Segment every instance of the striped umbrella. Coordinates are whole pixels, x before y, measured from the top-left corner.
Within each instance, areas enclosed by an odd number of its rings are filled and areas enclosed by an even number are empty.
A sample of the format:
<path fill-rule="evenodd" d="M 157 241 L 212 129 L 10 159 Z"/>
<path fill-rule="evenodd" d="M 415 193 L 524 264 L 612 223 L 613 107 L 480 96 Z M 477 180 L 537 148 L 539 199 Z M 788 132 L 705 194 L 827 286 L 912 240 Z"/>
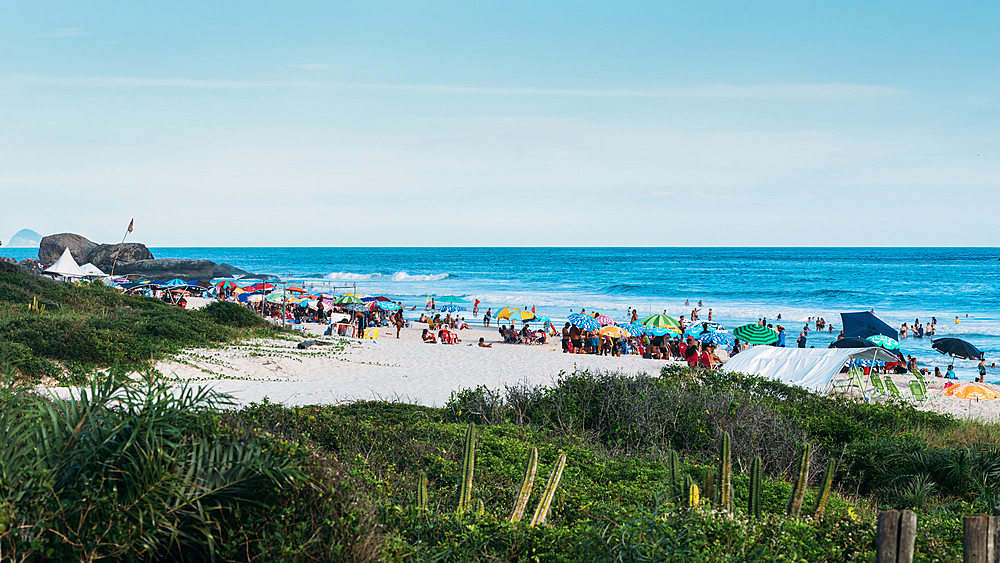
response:
<path fill-rule="evenodd" d="M 733 335 L 737 338 L 749 344 L 769 344 L 777 342 L 779 338 L 778 334 L 775 330 L 756 324 L 748 324 L 738 327 L 733 330 Z"/>
<path fill-rule="evenodd" d="M 607 316 L 603 315 L 598 315 L 595 319 L 601 326 L 605 326 L 614 325 L 615 321 L 611 318 Z"/>
<path fill-rule="evenodd" d="M 567 321 L 573 325 L 581 329 L 590 331 L 599 329 L 600 325 L 594 318 L 583 314 L 575 313 L 567 316 Z"/>
<path fill-rule="evenodd" d="M 635 323 L 620 325 L 624 330 L 628 332 L 633 336 L 638 336 L 645 333 L 648 329 L 636 321 Z"/>
<path fill-rule="evenodd" d="M 865 339 L 877 345 L 890 350 L 895 350 L 900 348 L 899 342 L 892 338 L 884 335 L 877 335 L 871 336 Z"/>
<path fill-rule="evenodd" d="M 354 295 L 350 294 L 345 294 L 334 301 L 334 304 L 339 305 L 344 305 L 353 303 L 355 304 L 359 304 L 363 303 L 361 299 Z"/>
<path fill-rule="evenodd" d="M 366 309 L 366 305 L 362 303 L 348 303 L 342 307 L 347 310 L 357 312 L 364 312 Z"/>
<path fill-rule="evenodd" d="M 440 307 L 438 310 L 441 312 L 447 312 L 445 313 L 462 311 L 463 309 L 460 307 L 456 305 L 447 305 L 443 307 Z"/>
<path fill-rule="evenodd" d="M 641 320 L 641 323 L 646 326 L 655 327 L 678 326 L 678 322 L 676 320 L 669 316 L 661 314 L 653 314 Z"/>

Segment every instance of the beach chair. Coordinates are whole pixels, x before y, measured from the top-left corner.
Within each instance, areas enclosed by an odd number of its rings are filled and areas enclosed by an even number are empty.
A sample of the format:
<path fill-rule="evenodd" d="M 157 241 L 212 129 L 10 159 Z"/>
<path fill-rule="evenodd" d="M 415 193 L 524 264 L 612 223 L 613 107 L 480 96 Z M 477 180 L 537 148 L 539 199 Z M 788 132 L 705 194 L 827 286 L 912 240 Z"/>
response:
<path fill-rule="evenodd" d="M 903 398 L 897 387 L 890 376 L 886 376 L 884 380 L 884 384 L 890 395 L 894 398 L 901 399 Z"/>
<path fill-rule="evenodd" d="M 913 399 L 919 402 L 922 402 L 926 400 L 926 388 L 920 383 L 916 381 L 910 381 L 910 389 Z"/>
<path fill-rule="evenodd" d="M 872 372 L 870 375 L 870 380 L 875 390 L 880 394 L 884 395 L 886 394 L 886 390 L 885 386 L 882 381 L 876 373 Z"/>
<path fill-rule="evenodd" d="M 363 335 L 363 339 L 370 339 L 376 342 L 379 335 L 381 328 L 366 328 Z"/>

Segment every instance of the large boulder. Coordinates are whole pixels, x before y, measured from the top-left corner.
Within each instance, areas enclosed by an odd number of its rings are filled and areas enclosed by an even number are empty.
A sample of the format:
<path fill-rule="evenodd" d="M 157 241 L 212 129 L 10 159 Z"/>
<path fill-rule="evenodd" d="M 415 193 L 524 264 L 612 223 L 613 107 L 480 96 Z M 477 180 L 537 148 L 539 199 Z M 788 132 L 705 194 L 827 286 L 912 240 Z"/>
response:
<path fill-rule="evenodd" d="M 110 274 L 114 265 L 116 274 L 120 271 L 120 267 L 125 264 L 142 260 L 153 260 L 154 256 L 145 245 L 138 243 L 111 244 L 98 244 L 90 253 L 87 261 L 98 267 L 103 271 Z M 117 264 L 114 263 L 117 254 Z"/>
<path fill-rule="evenodd" d="M 164 281 L 175 278 L 186 280 L 209 280 L 219 277 L 227 277 L 231 275 L 228 269 L 208 260 L 188 259 L 157 259 L 153 260 L 143 260 L 125 263 L 119 263 L 115 274 L 136 274 L 152 279 Z"/>
<path fill-rule="evenodd" d="M 32 258 L 25 258 L 19 262 L 19 265 L 32 271 L 38 271 L 42 270 L 40 261 L 36 259 Z"/>
<path fill-rule="evenodd" d="M 38 258 L 41 263 L 49 265 L 54 264 L 62 254 L 68 247 L 74 259 L 80 265 L 87 263 L 91 251 L 99 245 L 80 235 L 69 233 L 62 233 L 43 237 L 39 245 Z"/>

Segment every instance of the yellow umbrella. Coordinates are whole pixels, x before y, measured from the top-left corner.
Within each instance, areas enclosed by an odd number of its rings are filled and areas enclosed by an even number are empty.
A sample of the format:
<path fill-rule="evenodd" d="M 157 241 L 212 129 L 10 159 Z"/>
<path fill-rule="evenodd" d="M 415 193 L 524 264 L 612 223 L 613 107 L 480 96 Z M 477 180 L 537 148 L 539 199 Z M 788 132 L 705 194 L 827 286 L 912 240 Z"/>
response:
<path fill-rule="evenodd" d="M 612 325 L 608 325 L 610 326 L 605 326 L 598 330 L 598 333 L 602 336 L 607 336 L 613 338 L 624 338 L 630 336 L 625 330 L 618 326 Z"/>
<path fill-rule="evenodd" d="M 521 309 L 509 307 L 505 307 L 496 314 L 496 319 L 509 319 L 514 320 L 519 319 L 523 321 L 533 320 L 536 316 L 530 312 Z"/>
<path fill-rule="evenodd" d="M 966 399 L 995 399 L 1000 397 L 1000 392 L 989 384 L 981 383 L 966 382 L 951 386 L 943 392 L 946 395 Z"/>

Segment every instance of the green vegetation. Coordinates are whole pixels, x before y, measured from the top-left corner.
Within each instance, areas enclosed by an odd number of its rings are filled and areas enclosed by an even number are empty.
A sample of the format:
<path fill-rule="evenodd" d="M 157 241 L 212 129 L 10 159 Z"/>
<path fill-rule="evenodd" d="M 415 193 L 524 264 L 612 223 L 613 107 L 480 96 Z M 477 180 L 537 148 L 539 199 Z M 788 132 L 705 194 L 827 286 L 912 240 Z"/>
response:
<path fill-rule="evenodd" d="M 100 282 L 73 284 L 54 281 L 22 271 L 18 266 L 0 262 L 0 352 L 16 361 L 18 370 L 29 378 L 49 376 L 81 384 L 92 370 L 116 365 L 139 369 L 148 366 L 150 362 L 187 347 L 203 347 L 256 334 L 261 335 L 274 332 L 270 325 L 243 307 L 231 303 L 215 302 L 201 311 L 187 311 L 154 299 L 124 295 Z"/>

